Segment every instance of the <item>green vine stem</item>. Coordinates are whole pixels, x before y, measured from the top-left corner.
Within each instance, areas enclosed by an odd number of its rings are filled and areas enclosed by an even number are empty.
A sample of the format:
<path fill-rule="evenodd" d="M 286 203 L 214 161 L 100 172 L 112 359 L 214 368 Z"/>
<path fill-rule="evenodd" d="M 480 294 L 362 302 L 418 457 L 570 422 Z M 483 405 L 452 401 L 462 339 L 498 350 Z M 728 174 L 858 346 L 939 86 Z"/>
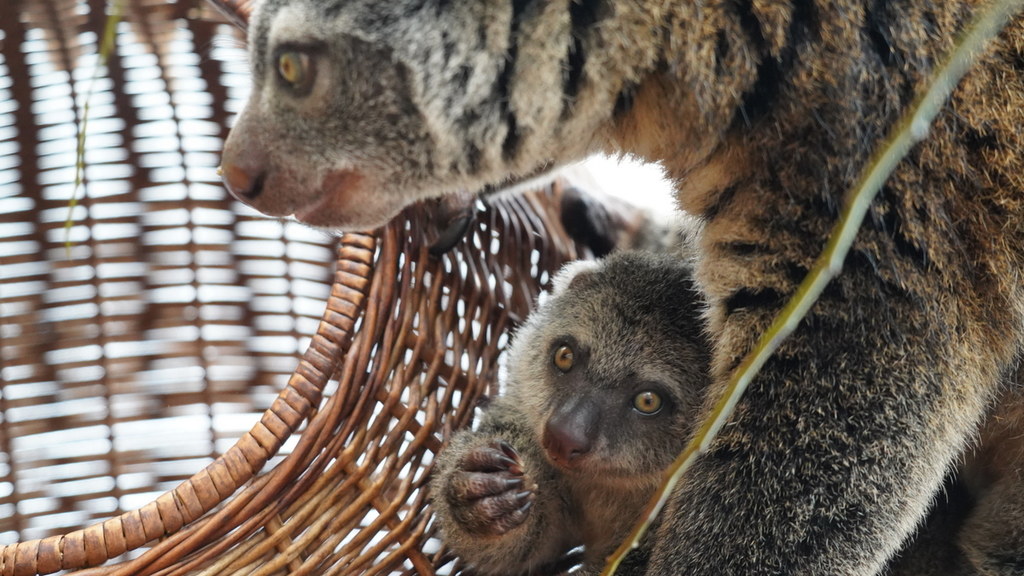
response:
<path fill-rule="evenodd" d="M 601 576 L 612 576 L 630 550 L 636 548 L 653 521 L 664 506 L 678 481 L 698 457 L 706 452 L 721 428 L 731 416 L 736 405 L 752 379 L 785 338 L 794 331 L 831 279 L 838 275 L 858 230 L 875 195 L 896 166 L 915 144 L 927 137 L 931 123 L 959 81 L 985 46 L 1024 5 L 1024 0 L 1000 0 L 982 11 L 926 85 L 926 91 L 917 97 L 878 152 L 872 158 L 856 184 L 847 195 L 842 212 L 822 253 L 792 298 L 732 375 L 725 392 L 693 439 L 665 473 L 659 490 L 648 504 L 641 519 L 624 542 L 610 557 Z"/>
<path fill-rule="evenodd" d="M 109 11 L 98 50 L 98 59 L 85 94 L 77 137 L 74 185 L 72 193 L 68 203 L 68 210 L 64 225 L 66 258 L 71 259 L 71 248 L 70 231 L 74 224 L 73 213 L 78 204 L 79 192 L 84 185 L 85 157 L 85 146 L 90 106 L 90 101 L 94 91 L 94 86 L 114 49 L 116 37 L 116 30 L 121 18 L 121 1 L 115 0 L 109 3 Z"/>

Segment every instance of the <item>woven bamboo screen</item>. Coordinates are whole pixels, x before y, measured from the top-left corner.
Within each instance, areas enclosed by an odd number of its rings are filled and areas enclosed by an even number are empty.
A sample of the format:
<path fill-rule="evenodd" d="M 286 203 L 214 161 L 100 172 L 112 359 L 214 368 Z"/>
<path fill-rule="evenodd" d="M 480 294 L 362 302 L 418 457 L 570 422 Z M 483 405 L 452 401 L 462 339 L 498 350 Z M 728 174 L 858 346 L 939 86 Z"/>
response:
<path fill-rule="evenodd" d="M 196 0 L 125 1 L 110 59 L 96 74 L 97 54 L 109 10 L 106 0 L 0 0 L 0 547 L 0 576 L 88 569 L 78 574 L 455 574 L 460 568 L 433 536 L 423 488 L 432 457 L 451 428 L 469 424 L 477 399 L 493 390 L 508 329 L 521 319 L 550 273 L 583 249 L 568 240 L 559 218 L 559 187 L 495 201 L 479 215 L 463 242 L 440 258 L 429 255 L 436 206 L 416 206 L 380 232 L 332 238 L 293 223 L 264 219 L 228 199 L 216 174 L 219 150 L 248 85 L 243 38 L 221 13 Z M 85 127 L 83 185 L 75 186 L 78 127 Z M 245 19 L 247 4 L 224 2 L 228 15 Z"/>

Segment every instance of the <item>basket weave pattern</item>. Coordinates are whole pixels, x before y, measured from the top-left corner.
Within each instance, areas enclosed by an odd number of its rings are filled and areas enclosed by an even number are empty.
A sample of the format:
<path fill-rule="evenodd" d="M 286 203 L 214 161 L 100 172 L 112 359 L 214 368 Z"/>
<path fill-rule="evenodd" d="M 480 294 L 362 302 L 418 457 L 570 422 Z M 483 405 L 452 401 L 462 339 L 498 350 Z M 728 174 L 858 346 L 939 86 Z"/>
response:
<path fill-rule="evenodd" d="M 264 220 L 227 199 L 213 170 L 245 75 L 238 62 L 239 37 L 210 6 L 186 0 L 128 2 L 112 59 L 95 84 L 87 131 L 85 183 L 65 236 L 69 197 L 74 193 L 74 145 L 98 40 L 106 22 L 106 2 L 0 0 L 0 293 L 0 560 L 0 576 L 73 571 L 77 574 L 457 574 L 458 564 L 435 538 L 424 487 L 433 457 L 450 431 L 468 424 L 481 397 L 494 392 L 507 333 L 526 314 L 540 288 L 561 264 L 583 253 L 560 226 L 559 186 L 489 203 L 459 246 L 440 257 L 429 255 L 435 205 L 413 207 L 381 231 L 332 239 L 293 224 Z M 248 15 L 248 2 L 224 2 L 219 8 L 240 22 Z"/>

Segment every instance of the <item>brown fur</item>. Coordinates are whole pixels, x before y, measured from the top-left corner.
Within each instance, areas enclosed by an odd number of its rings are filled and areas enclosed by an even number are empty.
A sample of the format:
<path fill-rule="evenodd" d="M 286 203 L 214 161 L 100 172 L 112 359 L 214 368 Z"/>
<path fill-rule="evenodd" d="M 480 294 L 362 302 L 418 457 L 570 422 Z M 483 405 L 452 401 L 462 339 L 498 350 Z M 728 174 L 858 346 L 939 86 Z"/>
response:
<path fill-rule="evenodd" d="M 1011 576 L 1024 573 L 1024 465 L 1024 392 L 1019 371 L 1017 380 L 998 401 L 983 426 L 976 445 L 968 448 L 963 461 L 937 496 L 927 520 L 906 548 L 895 558 L 886 574 L 890 576 L 965 576 L 970 575 Z"/>
<path fill-rule="evenodd" d="M 969 454 L 964 481 L 976 501 L 956 539 L 972 570 L 980 574 L 1007 576 L 1024 573 L 1024 465 L 1024 385 L 1018 384 L 1016 388 L 1006 395 L 982 430 L 980 448 Z"/>
<path fill-rule="evenodd" d="M 847 189 L 981 3 L 967 0 L 636 1 L 360 0 L 266 0 L 257 11 L 252 30 L 254 94 L 226 146 L 224 161 L 229 186 L 243 200 L 272 214 L 296 213 L 310 224 L 341 227 L 378 225 L 414 200 L 467 189 L 480 190 L 533 175 L 598 149 L 633 153 L 663 164 L 677 185 L 679 204 L 703 221 L 697 278 L 709 301 L 714 352 L 711 403 L 730 372 L 790 296 L 825 242 Z M 970 440 L 1020 353 L 1024 326 L 1024 158 L 1018 132 L 1024 121 L 1024 20 L 1017 18 L 979 61 L 930 130 L 883 187 L 839 277 L 751 385 L 727 428 L 673 494 L 655 541 L 650 574 L 871 574 L 879 571 L 924 517 L 951 466 Z M 308 94 L 291 90 L 274 72 L 281 47 L 308 51 L 317 65 L 316 83 Z"/>

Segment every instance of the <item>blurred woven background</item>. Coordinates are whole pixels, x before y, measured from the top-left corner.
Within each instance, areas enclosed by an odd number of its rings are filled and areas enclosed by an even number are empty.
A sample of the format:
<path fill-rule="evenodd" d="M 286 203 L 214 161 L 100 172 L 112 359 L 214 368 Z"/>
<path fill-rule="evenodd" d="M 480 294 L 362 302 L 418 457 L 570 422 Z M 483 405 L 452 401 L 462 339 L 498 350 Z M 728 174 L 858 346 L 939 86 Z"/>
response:
<path fill-rule="evenodd" d="M 124 2 L 110 59 L 97 75 L 98 47 L 110 11 L 107 0 L 0 0 L 0 576 L 45 573 L 114 561 L 84 574 L 422 574 L 459 572 L 458 565 L 434 538 L 423 487 L 432 457 L 447 432 L 470 421 L 477 400 L 493 388 L 508 330 L 525 315 L 538 289 L 565 260 L 582 253 L 560 225 L 558 186 L 528 196 L 500 199 L 479 216 L 463 244 L 439 259 L 428 255 L 426 240 L 436 235 L 429 206 L 413 209 L 377 235 L 347 235 L 339 241 L 293 223 L 265 219 L 227 198 L 216 173 L 221 145 L 248 86 L 243 37 L 224 15 L 202 0 L 143 0 Z M 76 149 L 81 125 L 86 125 L 84 181 L 76 191 Z M 222 1 L 226 5 L 244 15 L 248 1 Z"/>
<path fill-rule="evenodd" d="M 321 318 L 333 268 L 333 240 L 301 226 L 259 218 L 228 199 L 215 170 L 230 118 L 240 108 L 248 80 L 243 39 L 205 2 L 128 2 L 107 69 L 94 82 L 99 40 L 106 21 L 106 1 L 0 0 L 0 361 L 0 544 L 43 537 L 136 508 L 198 471 L 248 430 L 277 394 Z M 90 89 L 84 180 L 74 209 L 77 130 Z"/>

